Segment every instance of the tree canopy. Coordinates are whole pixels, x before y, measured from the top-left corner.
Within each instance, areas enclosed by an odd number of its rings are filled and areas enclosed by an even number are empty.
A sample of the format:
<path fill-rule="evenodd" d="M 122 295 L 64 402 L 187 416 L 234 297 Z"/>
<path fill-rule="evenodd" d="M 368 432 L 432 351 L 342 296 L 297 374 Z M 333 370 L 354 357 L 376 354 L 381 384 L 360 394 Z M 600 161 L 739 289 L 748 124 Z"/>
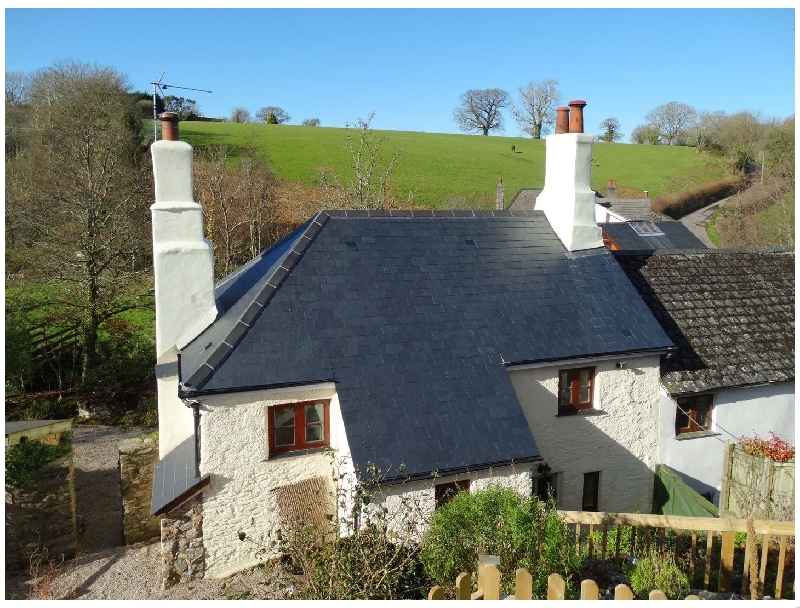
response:
<path fill-rule="evenodd" d="M 688 132 L 695 122 L 697 114 L 694 108 L 687 104 L 673 101 L 661 105 L 648 112 L 644 119 L 658 131 L 661 139 L 668 145 L 679 145 L 686 140 Z"/>
<path fill-rule="evenodd" d="M 274 117 L 275 122 L 271 124 L 282 124 L 292 119 L 282 108 L 273 106 L 266 106 L 268 107 L 263 107 L 257 111 L 255 118 L 256 122 L 270 122 L 270 117 Z"/>
<path fill-rule="evenodd" d="M 611 142 L 619 141 L 623 135 L 620 131 L 620 123 L 618 119 L 613 117 L 604 119 L 600 124 L 599 127 L 603 133 L 599 137 L 600 141 Z"/>
<path fill-rule="evenodd" d="M 555 124 L 557 107 L 561 104 L 562 96 L 558 88 L 558 80 L 548 79 L 541 81 L 529 83 L 518 88 L 520 96 L 518 101 L 512 108 L 512 112 L 521 130 L 535 139 L 540 139 L 547 131 L 547 127 Z"/>
<path fill-rule="evenodd" d="M 494 88 L 478 90 L 471 89 L 460 95 L 461 103 L 454 111 L 454 120 L 462 132 L 479 132 L 486 136 L 492 131 L 503 129 L 503 118 L 500 110 L 508 105 L 508 93 L 501 89 Z"/>

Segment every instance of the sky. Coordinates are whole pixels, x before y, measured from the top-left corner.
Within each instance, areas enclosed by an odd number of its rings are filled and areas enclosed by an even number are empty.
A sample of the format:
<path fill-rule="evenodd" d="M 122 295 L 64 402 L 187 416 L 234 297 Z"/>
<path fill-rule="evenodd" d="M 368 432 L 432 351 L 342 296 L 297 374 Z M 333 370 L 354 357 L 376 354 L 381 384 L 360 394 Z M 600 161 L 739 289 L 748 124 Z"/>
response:
<path fill-rule="evenodd" d="M 782 118 L 795 114 L 795 12 L 790 2 L 766 9 L 518 8 L 465 9 L 258 8 L 174 9 L 146 8 L 105 9 L 5 8 L 5 71 L 35 72 L 61 58 L 112 67 L 127 75 L 133 89 L 152 93 L 152 82 L 213 91 L 209 93 L 171 88 L 164 93 L 196 99 L 203 115 L 226 118 L 239 105 L 254 115 L 263 106 L 278 106 L 290 114 L 289 124 L 300 124 L 304 119 L 318 118 L 323 126 L 340 127 L 374 113 L 373 129 L 450 133 L 460 133 L 452 115 L 467 89 L 501 88 L 517 101 L 519 88 L 533 81 L 556 79 L 564 100 L 585 99 L 585 132 L 600 133 L 600 121 L 612 117 L 620 120 L 624 141 L 650 110 L 670 101 L 685 102 L 698 110 L 755 111 L 766 117 Z M 523 132 L 506 109 L 502 136 L 517 137 Z"/>

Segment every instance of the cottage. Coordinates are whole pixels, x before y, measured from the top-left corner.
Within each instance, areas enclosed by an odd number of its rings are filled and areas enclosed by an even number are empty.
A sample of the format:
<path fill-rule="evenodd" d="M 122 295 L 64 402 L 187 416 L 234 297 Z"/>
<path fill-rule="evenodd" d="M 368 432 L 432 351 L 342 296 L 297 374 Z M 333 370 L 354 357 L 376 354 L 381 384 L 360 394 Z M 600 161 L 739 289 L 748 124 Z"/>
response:
<path fill-rule="evenodd" d="M 664 250 L 644 254 L 640 251 L 615 251 L 618 261 L 678 349 L 663 360 L 661 371 L 662 393 L 660 412 L 659 461 L 680 473 L 686 483 L 718 504 L 722 471 L 724 442 L 755 433 L 766 438 L 771 430 L 783 438 L 794 442 L 794 281 L 795 259 L 793 250 L 751 251 L 710 249 L 688 250 Z"/>
<path fill-rule="evenodd" d="M 523 493 L 554 494 L 562 508 L 617 511 L 650 511 L 654 468 L 658 460 L 659 358 L 673 345 L 609 252 L 594 219 L 594 194 L 589 187 L 592 136 L 583 134 L 580 129 L 547 137 L 546 184 L 533 211 L 329 211 L 320 213 L 234 273 L 213 286 L 211 248 L 202 235 L 202 210 L 192 197 L 192 149 L 181 141 L 160 141 L 152 145 L 157 194 L 153 212 L 159 395 L 160 458 L 154 478 L 153 512 L 180 513 L 191 503 L 190 520 L 202 523 L 203 573 L 219 577 L 255 562 L 253 550 L 241 537 L 264 547 L 272 534 L 296 517 L 318 517 L 349 505 L 318 504 L 337 487 L 355 493 L 362 482 L 377 474 L 389 508 L 408 497 L 429 512 L 454 487 L 473 489 L 492 483 L 508 485 Z"/>

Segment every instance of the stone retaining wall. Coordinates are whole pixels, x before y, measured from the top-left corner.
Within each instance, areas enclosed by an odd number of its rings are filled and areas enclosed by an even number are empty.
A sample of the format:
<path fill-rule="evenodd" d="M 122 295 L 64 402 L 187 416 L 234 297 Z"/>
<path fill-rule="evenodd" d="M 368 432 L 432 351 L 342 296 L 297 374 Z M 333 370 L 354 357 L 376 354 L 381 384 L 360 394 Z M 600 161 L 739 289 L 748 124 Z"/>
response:
<path fill-rule="evenodd" d="M 126 545 L 160 538 L 160 522 L 163 516 L 150 516 L 153 476 L 153 471 L 158 458 L 158 437 L 140 437 L 122 441 L 119 445 L 119 466 L 123 513 L 123 527 L 124 541 Z"/>
<path fill-rule="evenodd" d="M 198 495 L 170 513 L 171 517 L 163 519 L 161 523 L 162 588 L 166 589 L 177 583 L 181 583 L 203 578 L 205 574 L 205 551 L 203 541 L 203 516 L 202 495 Z"/>
<path fill-rule="evenodd" d="M 47 465 L 32 475 L 31 481 L 26 488 L 17 488 L 6 485 L 5 534 L 6 570 L 29 569 L 33 560 L 40 558 L 46 561 L 50 559 L 58 561 L 73 558 L 77 551 L 76 513 L 73 454 L 70 453 Z"/>

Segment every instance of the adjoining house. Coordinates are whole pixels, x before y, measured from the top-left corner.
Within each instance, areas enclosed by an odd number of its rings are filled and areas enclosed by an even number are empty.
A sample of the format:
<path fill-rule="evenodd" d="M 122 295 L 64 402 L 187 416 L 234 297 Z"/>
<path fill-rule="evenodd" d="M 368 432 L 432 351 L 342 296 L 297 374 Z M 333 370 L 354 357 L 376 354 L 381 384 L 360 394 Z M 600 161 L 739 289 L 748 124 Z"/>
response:
<path fill-rule="evenodd" d="M 627 221 L 622 222 L 598 223 L 603 233 L 604 242 L 611 251 L 620 251 L 646 253 L 658 250 L 671 249 L 688 249 L 705 250 L 709 248 L 682 223 L 671 221 L 665 222 L 643 221 Z"/>
<path fill-rule="evenodd" d="M 546 184 L 533 211 L 323 211 L 246 265 L 213 286 L 211 248 L 202 235 L 202 208 L 192 199 L 192 148 L 180 141 L 158 141 L 152 146 L 157 194 L 153 217 L 161 461 L 154 476 L 153 511 L 170 513 L 193 496 L 194 522 L 201 513 L 204 573 L 219 577 L 255 562 L 253 546 L 265 547 L 277 530 L 305 511 L 314 519 L 337 508 L 344 517 L 348 505 L 314 505 L 319 496 L 340 489 L 353 492 L 377 473 L 389 508 L 408 497 L 430 512 L 455 487 L 474 489 L 497 482 L 525 494 L 554 495 L 563 509 L 650 511 L 658 453 L 659 359 L 673 345 L 604 244 L 594 216 L 594 194 L 589 187 L 592 136 L 581 130 L 547 137 Z"/>
<path fill-rule="evenodd" d="M 766 439 L 770 431 L 793 442 L 795 422 L 794 387 L 794 284 L 795 258 L 793 250 L 702 250 L 663 250 L 644 255 L 631 255 L 625 251 L 614 252 L 617 260 L 678 349 L 663 359 L 661 371 L 660 462 L 679 472 L 686 483 L 718 504 L 722 470 L 724 442 L 755 433 Z"/>

